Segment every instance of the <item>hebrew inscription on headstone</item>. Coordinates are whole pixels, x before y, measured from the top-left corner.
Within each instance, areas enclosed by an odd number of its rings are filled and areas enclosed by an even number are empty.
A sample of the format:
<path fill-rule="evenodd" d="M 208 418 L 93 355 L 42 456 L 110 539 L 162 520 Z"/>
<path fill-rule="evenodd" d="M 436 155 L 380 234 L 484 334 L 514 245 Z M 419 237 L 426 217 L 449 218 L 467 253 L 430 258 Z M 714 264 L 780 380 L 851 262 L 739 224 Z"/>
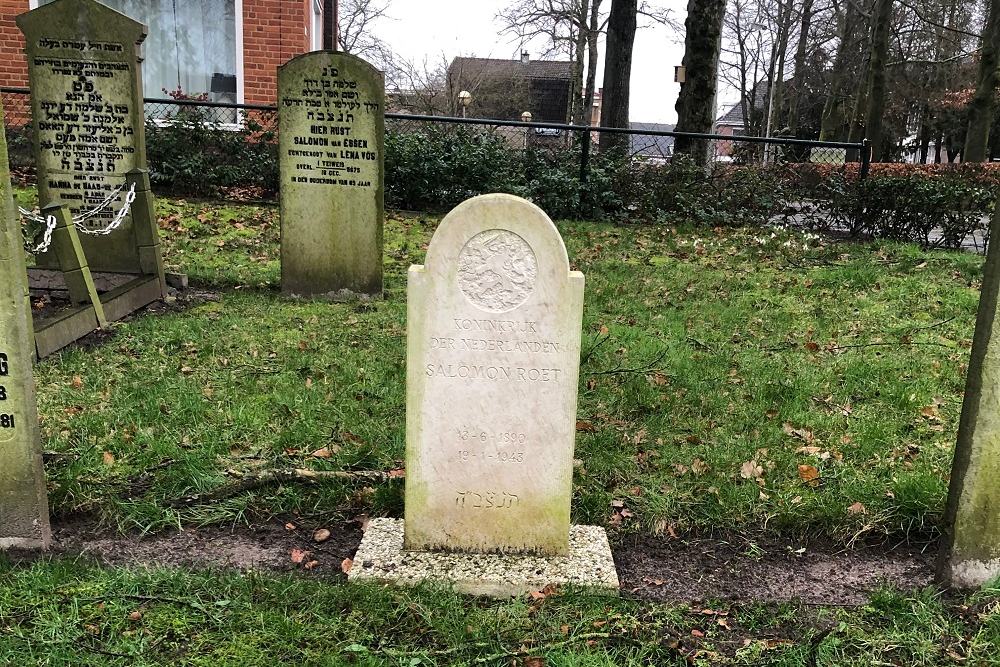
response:
<path fill-rule="evenodd" d="M 294 58 L 280 67 L 278 83 L 282 290 L 287 294 L 348 298 L 352 296 L 381 296 L 382 290 L 384 83 L 382 74 L 365 61 L 346 53 L 312 52 Z"/>
<path fill-rule="evenodd" d="M 46 548 L 50 539 L 46 492 L 39 441 L 32 364 L 34 357 L 30 308 L 21 232 L 15 212 L 10 185 L 6 142 L 3 130 L 3 113 L 0 107 L 0 549 L 13 547 Z"/>
<path fill-rule="evenodd" d="M 139 47 L 146 35 L 146 26 L 94 0 L 58 0 L 18 16 L 16 22 L 25 35 L 31 94 L 39 200 L 41 204 L 66 203 L 74 216 L 93 209 L 125 184 L 127 171 L 145 166 L 142 94 Z M 93 271 L 140 273 L 140 263 L 131 219 L 130 215 L 112 235 L 81 238 Z M 122 189 L 111 204 L 82 223 L 92 229 L 106 228 L 125 203 L 126 192 Z M 53 253 L 45 253 L 35 259 L 41 268 L 59 268 Z"/>
<path fill-rule="evenodd" d="M 550 219 L 535 205 L 511 195 L 494 194 L 474 198 L 461 204 L 442 221 L 429 246 L 425 265 L 410 268 L 408 289 L 407 426 L 405 521 L 405 549 L 420 551 L 437 550 L 491 553 L 567 554 L 584 285 L 583 274 L 571 270 L 563 241 Z"/>

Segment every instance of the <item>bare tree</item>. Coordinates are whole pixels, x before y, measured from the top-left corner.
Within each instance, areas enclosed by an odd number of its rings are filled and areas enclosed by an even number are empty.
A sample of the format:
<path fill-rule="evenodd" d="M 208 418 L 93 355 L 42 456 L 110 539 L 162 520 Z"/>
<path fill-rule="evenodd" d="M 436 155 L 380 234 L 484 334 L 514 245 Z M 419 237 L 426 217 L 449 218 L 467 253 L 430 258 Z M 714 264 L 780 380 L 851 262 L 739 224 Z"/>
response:
<path fill-rule="evenodd" d="M 391 18 L 388 13 L 391 0 L 340 0 L 337 26 L 339 43 L 342 51 L 361 57 L 385 73 L 387 78 L 394 78 L 398 59 L 391 47 L 373 33 L 377 23 Z"/>
<path fill-rule="evenodd" d="M 634 40 L 637 27 L 637 0 L 612 0 L 608 31 L 604 76 L 601 125 L 619 128 L 628 127 L 629 119 L 630 81 Z M 600 139 L 600 148 L 602 152 L 628 145 L 627 135 L 607 133 L 602 133 Z"/>
<path fill-rule="evenodd" d="M 962 160 L 969 162 L 985 161 L 988 156 L 988 141 L 994 115 L 994 99 L 998 82 L 998 61 L 1000 61 L 1000 0 L 990 0 L 988 17 L 983 35 L 978 80 L 975 93 L 969 105 L 969 120 Z"/>
<path fill-rule="evenodd" d="M 677 131 L 709 133 L 713 128 L 716 104 L 718 70 L 721 45 L 723 19 L 725 15 L 726 0 L 689 0 L 687 17 L 685 23 L 685 54 L 683 60 L 686 76 L 675 106 L 678 114 Z M 708 165 L 710 147 L 707 141 L 676 137 L 675 152 L 690 154 L 697 164 Z"/>

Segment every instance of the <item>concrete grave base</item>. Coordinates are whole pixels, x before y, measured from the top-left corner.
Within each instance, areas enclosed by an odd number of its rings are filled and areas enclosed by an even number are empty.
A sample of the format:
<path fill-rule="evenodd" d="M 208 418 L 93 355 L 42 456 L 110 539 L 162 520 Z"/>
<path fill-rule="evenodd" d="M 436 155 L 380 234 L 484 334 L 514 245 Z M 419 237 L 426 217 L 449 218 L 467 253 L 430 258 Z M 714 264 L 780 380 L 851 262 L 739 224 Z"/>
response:
<path fill-rule="evenodd" d="M 407 551 L 403 550 L 404 521 L 400 519 L 381 518 L 370 521 L 348 576 L 350 582 L 373 581 L 408 586 L 427 581 L 450 584 L 459 592 L 496 597 L 516 596 L 541 589 L 550 584 L 567 584 L 589 588 L 612 595 L 618 595 L 619 581 L 605 529 L 595 526 L 570 526 L 570 555 L 558 557 Z"/>

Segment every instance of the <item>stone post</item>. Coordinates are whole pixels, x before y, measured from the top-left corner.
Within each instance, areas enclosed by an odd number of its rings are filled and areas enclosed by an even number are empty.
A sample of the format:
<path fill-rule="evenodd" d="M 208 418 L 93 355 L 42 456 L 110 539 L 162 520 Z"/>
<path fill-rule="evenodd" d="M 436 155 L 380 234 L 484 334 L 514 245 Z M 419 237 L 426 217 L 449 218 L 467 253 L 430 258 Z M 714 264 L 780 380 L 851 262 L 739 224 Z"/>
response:
<path fill-rule="evenodd" d="M 3 114 L 0 106 L 0 549 L 13 547 L 30 548 L 48 548 L 50 536 L 46 491 L 38 433 L 38 425 L 32 369 L 34 350 L 23 243 L 11 193 L 6 142 L 3 130 Z"/>
<path fill-rule="evenodd" d="M 994 329 L 998 314 L 1000 286 L 1000 241 L 1000 205 L 991 223 L 991 241 L 985 262 L 979 306 L 953 465 L 944 528 L 945 533 L 938 565 L 938 576 L 942 583 L 961 588 L 978 586 L 1000 575 L 1000 332 Z"/>

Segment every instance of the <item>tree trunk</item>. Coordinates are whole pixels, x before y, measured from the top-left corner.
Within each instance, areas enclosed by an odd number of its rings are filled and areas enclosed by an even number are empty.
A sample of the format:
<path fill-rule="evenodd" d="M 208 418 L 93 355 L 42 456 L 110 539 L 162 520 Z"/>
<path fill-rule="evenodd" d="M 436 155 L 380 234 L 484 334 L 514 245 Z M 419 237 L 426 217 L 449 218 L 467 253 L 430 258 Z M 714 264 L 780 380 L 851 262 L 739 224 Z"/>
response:
<path fill-rule="evenodd" d="M 799 107 L 804 83 L 806 48 L 812 18 L 813 0 L 804 0 L 800 24 L 799 38 L 794 59 L 793 81 L 789 106 L 788 127 L 792 136 L 796 135 L 798 127 L 798 119 Z"/>
<path fill-rule="evenodd" d="M 892 10 L 892 0 L 877 0 L 874 20 L 872 51 L 870 66 L 870 85 L 868 91 L 867 107 L 865 119 L 866 138 L 870 141 L 872 149 L 872 162 L 880 162 L 883 157 L 883 121 L 887 92 L 886 64 L 888 51 Z"/>
<path fill-rule="evenodd" d="M 847 2 L 843 22 L 839 36 L 839 44 L 833 66 L 833 76 L 825 102 L 822 115 L 820 139 L 826 141 L 846 139 L 842 131 L 848 120 L 845 116 L 847 108 L 851 78 L 849 57 L 857 47 L 857 40 L 855 36 L 860 27 L 860 15 L 854 2 Z"/>
<path fill-rule="evenodd" d="M 969 105 L 969 118 L 963 154 L 963 162 L 983 162 L 989 157 L 988 150 L 989 136 L 994 114 L 994 97 L 998 81 L 998 57 L 1000 57 L 1000 0 L 990 0 L 988 17 L 982 39 L 978 79 L 975 93 Z"/>
<path fill-rule="evenodd" d="M 596 73 L 598 57 L 598 43 L 600 34 L 599 13 L 602 0 L 592 0 L 587 38 L 588 52 L 587 74 L 585 90 L 583 114 L 580 124 L 593 125 L 593 107 L 596 84 Z"/>
<path fill-rule="evenodd" d="M 574 124 L 581 121 L 583 98 L 584 64 L 583 60 L 587 45 L 587 29 L 590 0 L 580 0 L 577 10 L 579 14 L 575 23 L 577 31 L 575 36 L 574 53 L 572 60 L 572 76 L 569 105 L 569 121 Z"/>
<path fill-rule="evenodd" d="M 603 84 L 602 111 L 601 126 L 627 128 L 629 121 L 630 82 L 634 41 L 637 25 L 637 0 L 612 0 L 611 10 L 608 26 Z M 600 151 L 619 150 L 629 145 L 628 135 L 605 133 L 600 136 Z"/>
<path fill-rule="evenodd" d="M 721 47 L 722 26 L 725 13 L 726 0 L 688 0 L 688 11 L 685 23 L 685 53 L 682 64 L 685 68 L 685 81 L 681 86 L 675 108 L 678 114 L 677 131 L 707 133 L 712 131 L 715 117 L 719 58 Z M 697 164 L 708 165 L 711 145 L 709 141 L 677 137 L 675 141 L 675 153 L 690 155 Z"/>

